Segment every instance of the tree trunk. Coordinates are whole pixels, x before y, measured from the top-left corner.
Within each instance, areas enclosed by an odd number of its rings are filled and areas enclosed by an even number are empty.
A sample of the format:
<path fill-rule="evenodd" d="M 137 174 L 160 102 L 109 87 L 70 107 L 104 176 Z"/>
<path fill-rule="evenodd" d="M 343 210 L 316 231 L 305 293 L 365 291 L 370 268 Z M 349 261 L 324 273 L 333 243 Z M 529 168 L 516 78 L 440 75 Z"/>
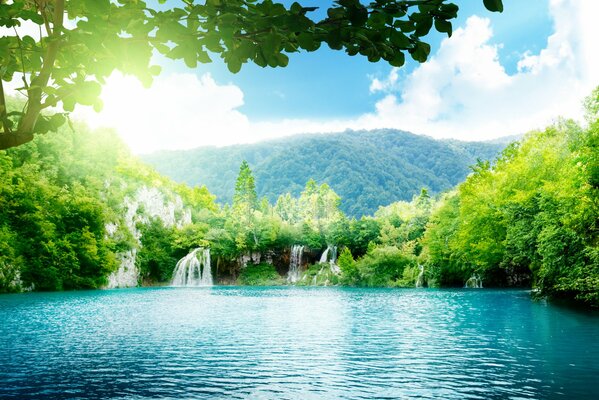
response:
<path fill-rule="evenodd" d="M 33 133 L 29 132 L 27 133 L 17 132 L 12 133 L 8 133 L 0 134 L 0 150 L 4 150 L 10 148 L 22 145 L 32 140 L 33 138 Z"/>
<path fill-rule="evenodd" d="M 65 0 L 56 0 L 54 6 L 54 12 L 52 37 L 46 49 L 43 59 L 43 64 L 38 75 L 33 78 L 31 84 L 28 89 L 27 107 L 19 122 L 16 132 L 5 132 L 0 135 L 0 150 L 6 149 L 24 144 L 32 140 L 35 124 L 43 108 L 42 101 L 43 89 L 47 86 L 53 71 L 58 51 L 60 46 L 63 26 Z"/>

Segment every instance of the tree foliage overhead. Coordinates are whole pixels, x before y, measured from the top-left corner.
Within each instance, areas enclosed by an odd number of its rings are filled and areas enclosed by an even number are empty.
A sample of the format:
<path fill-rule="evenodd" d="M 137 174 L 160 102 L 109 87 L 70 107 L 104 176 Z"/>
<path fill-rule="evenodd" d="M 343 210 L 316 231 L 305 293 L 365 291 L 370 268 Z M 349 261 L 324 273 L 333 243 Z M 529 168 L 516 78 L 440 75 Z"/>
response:
<path fill-rule="evenodd" d="M 231 72 L 238 72 L 244 63 L 251 62 L 263 67 L 285 67 L 289 61 L 289 54 L 301 51 L 316 51 L 323 43 L 335 50 L 343 50 L 350 55 L 362 55 L 372 62 L 383 60 L 394 66 L 403 66 L 407 54 L 420 63 L 427 60 L 431 46 L 423 40 L 433 28 L 451 36 L 453 19 L 457 16 L 458 6 L 446 0 L 377 0 L 365 5 L 358 0 L 338 0 L 328 7 L 323 18 L 316 17 L 319 5 L 294 3 L 289 6 L 270 0 L 183 0 L 170 2 L 159 0 L 160 6 L 156 7 L 144 1 L 116 0 L 2 0 L 0 4 L 0 26 L 13 32 L 0 38 L 0 150 L 30 142 L 34 134 L 55 130 L 65 122 L 65 113 L 42 112 L 55 106 L 69 113 L 78 104 L 101 109 L 100 87 L 115 70 L 134 75 L 149 86 L 161 67 L 151 64 L 152 53 L 157 52 L 173 60 L 183 60 L 188 67 L 193 68 L 216 57 L 222 58 Z M 21 91 L 28 100 L 23 108 L 8 109 L 2 83 L 12 81 L 17 73 L 22 81 Z M 490 11 L 502 11 L 501 0 L 483 0 Z M 26 25 L 36 27 L 37 35 L 27 34 Z"/>

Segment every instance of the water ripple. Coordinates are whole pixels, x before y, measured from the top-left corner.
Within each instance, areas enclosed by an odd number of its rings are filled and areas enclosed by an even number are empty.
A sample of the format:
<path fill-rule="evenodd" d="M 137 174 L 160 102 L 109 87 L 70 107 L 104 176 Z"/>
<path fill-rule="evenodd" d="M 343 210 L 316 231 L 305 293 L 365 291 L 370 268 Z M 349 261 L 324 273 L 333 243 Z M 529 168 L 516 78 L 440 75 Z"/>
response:
<path fill-rule="evenodd" d="M 221 288 L 173 288 L 15 295 L 0 296 L 0 398 L 14 399 L 33 398 L 107 398 L 368 399 L 375 398 L 468 399 L 599 398 L 599 389 L 594 385 L 599 372 L 599 317 L 531 301 L 524 291 L 462 290 L 372 290 L 324 288 Z"/>

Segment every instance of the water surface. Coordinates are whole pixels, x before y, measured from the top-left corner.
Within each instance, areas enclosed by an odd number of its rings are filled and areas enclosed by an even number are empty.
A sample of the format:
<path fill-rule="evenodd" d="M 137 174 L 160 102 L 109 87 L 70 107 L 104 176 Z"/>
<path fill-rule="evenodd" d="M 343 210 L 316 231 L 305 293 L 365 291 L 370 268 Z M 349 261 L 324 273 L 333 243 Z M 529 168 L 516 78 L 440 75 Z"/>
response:
<path fill-rule="evenodd" d="M 599 398 L 599 316 L 531 300 L 527 291 L 471 290 L 385 290 L 381 289 L 216 287 L 212 288 L 162 288 L 0 296 L 0 398 L 250 398 L 254 399 L 431 398 L 456 399 Z"/>

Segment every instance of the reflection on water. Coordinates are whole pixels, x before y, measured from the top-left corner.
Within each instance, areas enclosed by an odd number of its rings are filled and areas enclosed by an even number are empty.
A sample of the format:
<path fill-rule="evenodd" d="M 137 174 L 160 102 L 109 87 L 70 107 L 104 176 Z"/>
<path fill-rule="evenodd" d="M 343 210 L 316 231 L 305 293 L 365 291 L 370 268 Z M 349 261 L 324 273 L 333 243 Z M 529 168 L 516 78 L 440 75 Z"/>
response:
<path fill-rule="evenodd" d="M 451 398 L 455 399 L 554 398 L 599 398 L 599 343 L 599 317 L 530 300 L 528 292 L 483 290 L 373 290 L 326 288 L 259 288 L 215 287 L 186 289 L 171 288 L 14 295 L 0 295 L 0 398 L 161 398 L 259 398 L 270 399 L 353 398 Z"/>

